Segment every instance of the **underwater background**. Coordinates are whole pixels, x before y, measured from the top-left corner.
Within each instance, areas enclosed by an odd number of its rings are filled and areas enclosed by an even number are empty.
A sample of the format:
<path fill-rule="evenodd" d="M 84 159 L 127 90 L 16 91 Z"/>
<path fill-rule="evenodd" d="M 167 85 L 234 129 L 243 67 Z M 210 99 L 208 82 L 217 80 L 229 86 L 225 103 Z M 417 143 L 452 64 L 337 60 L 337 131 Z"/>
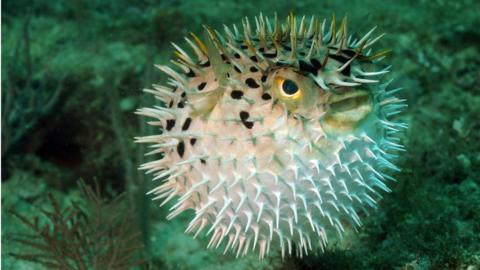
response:
<path fill-rule="evenodd" d="M 261 1 L 158 1 L 96 0 L 46 1 L 2 0 L 2 97 L 2 190 L 2 244 L 1 269 L 387 269 L 480 269 L 480 2 L 476 0 L 446 1 L 440 0 L 408 1 L 320 1 L 316 0 L 294 1 L 267 0 Z M 298 16 L 311 15 L 328 18 L 334 13 L 340 18 L 347 14 L 351 31 L 365 33 L 373 26 L 388 34 L 379 41 L 378 48 L 390 48 L 392 52 L 385 61 L 392 63 L 393 86 L 406 89 L 399 95 L 407 100 L 409 107 L 399 118 L 410 125 L 401 138 L 407 149 L 397 163 L 402 170 L 394 175 L 398 181 L 380 203 L 378 209 L 365 218 L 363 228 L 341 243 L 332 243 L 326 252 L 299 258 L 290 257 L 282 260 L 278 253 L 272 253 L 266 260 L 257 260 L 257 253 L 240 258 L 207 248 L 208 238 L 195 239 L 183 233 L 191 217 L 184 214 L 171 221 L 165 219 L 169 206 L 160 208 L 144 194 L 155 185 L 137 166 L 148 160 L 145 147 L 134 143 L 134 137 L 154 133 L 145 120 L 133 114 L 136 108 L 155 104 L 154 99 L 140 90 L 167 79 L 153 64 L 166 64 L 174 56 L 171 41 L 185 46 L 183 39 L 189 32 L 202 33 L 202 25 L 207 24 L 216 29 L 239 22 L 244 16 L 252 17 L 260 14 L 284 18 L 291 12 Z"/>

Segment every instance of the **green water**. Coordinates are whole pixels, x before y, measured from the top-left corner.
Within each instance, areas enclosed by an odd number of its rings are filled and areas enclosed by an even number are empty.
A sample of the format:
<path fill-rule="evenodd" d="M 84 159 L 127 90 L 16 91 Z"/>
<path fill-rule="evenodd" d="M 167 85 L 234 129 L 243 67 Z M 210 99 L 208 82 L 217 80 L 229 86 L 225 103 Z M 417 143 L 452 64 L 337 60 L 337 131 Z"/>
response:
<path fill-rule="evenodd" d="M 317 0 L 299 1 L 152 1 L 100 0 L 44 1 L 2 0 L 2 119 L 2 269 L 97 269 L 128 269 L 469 269 L 480 269 L 480 3 L 476 0 L 448 1 L 321 1 Z M 259 12 L 272 17 L 275 11 L 281 19 L 292 13 L 330 18 L 334 12 L 338 18 L 348 15 L 349 30 L 363 33 L 378 24 L 378 31 L 388 33 L 377 46 L 393 50 L 385 61 L 392 64 L 393 86 L 405 88 L 399 95 L 408 100 L 408 110 L 399 117 L 410 126 L 401 139 L 407 150 L 397 162 L 402 171 L 394 174 L 398 182 L 390 186 L 394 192 L 385 195 L 377 210 L 364 219 L 363 227 L 344 243 L 332 244 L 325 253 L 311 254 L 303 259 L 290 257 L 283 260 L 275 253 L 260 262 L 255 254 L 240 258 L 205 248 L 208 238 L 195 239 L 183 233 L 191 217 L 182 215 L 172 221 L 167 221 L 168 207 L 160 208 L 144 194 L 156 185 L 136 167 L 149 159 L 143 156 L 147 149 L 133 142 L 133 137 L 155 133 L 153 129 L 133 113 L 138 107 L 151 106 L 156 102 L 140 90 L 167 79 L 153 64 L 166 64 L 173 55 L 170 40 L 184 46 L 183 37 L 191 31 L 201 34 L 203 23 L 220 30 L 225 25 L 238 24 L 244 16 L 255 17 Z M 81 178 L 87 186 L 98 186 L 99 194 L 81 187 Z M 49 241 L 41 237 L 41 228 L 49 228 Z M 34 221 L 38 216 L 37 232 L 26 224 Z M 55 202 L 59 212 L 49 218 L 42 210 L 55 213 Z M 49 227 L 51 221 L 59 226 L 64 224 L 66 229 Z"/>

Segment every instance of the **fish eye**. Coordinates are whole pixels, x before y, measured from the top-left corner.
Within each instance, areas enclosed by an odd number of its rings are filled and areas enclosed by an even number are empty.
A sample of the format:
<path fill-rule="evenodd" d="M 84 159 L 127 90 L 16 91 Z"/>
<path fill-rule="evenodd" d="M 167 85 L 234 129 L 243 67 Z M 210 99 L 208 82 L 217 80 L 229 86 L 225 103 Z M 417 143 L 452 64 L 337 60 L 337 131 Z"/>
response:
<path fill-rule="evenodd" d="M 286 95 L 293 95 L 299 91 L 299 89 L 296 83 L 293 81 L 289 79 L 285 79 L 282 84 L 281 87 L 281 88 Z"/>
<path fill-rule="evenodd" d="M 277 76 L 275 79 L 275 88 L 277 91 L 277 97 L 283 100 L 298 100 L 302 95 L 302 89 L 297 82 L 293 79 Z"/>

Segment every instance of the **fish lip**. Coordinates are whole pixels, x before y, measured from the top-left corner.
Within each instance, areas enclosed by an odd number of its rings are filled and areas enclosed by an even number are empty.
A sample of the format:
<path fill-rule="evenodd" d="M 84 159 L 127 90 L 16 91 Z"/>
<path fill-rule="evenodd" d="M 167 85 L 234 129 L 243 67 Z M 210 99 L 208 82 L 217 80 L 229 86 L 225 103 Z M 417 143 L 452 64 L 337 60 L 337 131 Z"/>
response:
<path fill-rule="evenodd" d="M 328 98 L 327 106 L 326 121 L 328 122 L 333 126 L 346 128 L 352 128 L 365 119 L 372 113 L 373 109 L 372 100 L 368 91 L 362 90 L 351 90 L 342 94 L 334 94 Z M 348 102 L 345 104 L 341 104 L 341 102 Z M 333 105 L 337 102 L 337 106 Z M 350 99 L 353 99 L 348 103 Z"/>
<path fill-rule="evenodd" d="M 333 94 L 328 98 L 327 103 L 328 104 L 330 105 L 335 103 L 338 102 L 349 99 L 354 98 L 368 96 L 369 94 L 367 91 L 363 90 L 356 90 L 352 91 L 348 91 L 342 94 Z"/>

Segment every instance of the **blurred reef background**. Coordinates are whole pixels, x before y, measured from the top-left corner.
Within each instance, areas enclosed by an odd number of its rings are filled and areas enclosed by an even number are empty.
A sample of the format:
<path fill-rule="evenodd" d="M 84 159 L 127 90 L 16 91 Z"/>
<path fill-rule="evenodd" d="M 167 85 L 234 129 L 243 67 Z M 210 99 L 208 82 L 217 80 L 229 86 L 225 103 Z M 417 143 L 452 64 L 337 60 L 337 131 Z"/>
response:
<path fill-rule="evenodd" d="M 251 0 L 208 1 L 154 0 L 88 0 L 54 1 L 4 0 L 2 4 L 2 67 L 1 72 L 2 104 L 2 246 L 1 269 L 149 269 L 457 269 L 480 270 L 480 2 L 476 0 L 321 1 Z M 150 178 L 137 170 L 138 165 L 146 160 L 144 146 L 133 144 L 133 137 L 153 133 L 141 118 L 132 113 L 137 107 L 151 105 L 155 101 L 140 90 L 165 79 L 162 73 L 154 68 L 154 64 L 167 63 L 174 53 L 169 41 L 184 45 L 183 37 L 191 31 L 201 33 L 203 23 L 220 30 L 223 24 L 239 23 L 243 17 L 262 14 L 272 16 L 276 11 L 282 19 L 292 10 L 296 15 L 348 16 L 350 31 L 365 32 L 376 25 L 387 34 L 377 46 L 393 49 L 386 62 L 392 62 L 394 85 L 405 88 L 401 95 L 408 100 L 409 110 L 400 117 L 411 126 L 402 138 L 408 150 L 398 162 L 403 171 L 394 175 L 399 181 L 366 221 L 360 232 L 350 241 L 332 245 L 327 253 L 283 260 L 273 253 L 267 260 L 258 261 L 255 254 L 239 259 L 206 248 L 205 239 L 195 239 L 183 233 L 188 217 L 184 215 L 168 223 L 165 218 L 168 207 L 158 208 L 158 202 L 152 202 L 145 194 L 153 185 Z"/>

